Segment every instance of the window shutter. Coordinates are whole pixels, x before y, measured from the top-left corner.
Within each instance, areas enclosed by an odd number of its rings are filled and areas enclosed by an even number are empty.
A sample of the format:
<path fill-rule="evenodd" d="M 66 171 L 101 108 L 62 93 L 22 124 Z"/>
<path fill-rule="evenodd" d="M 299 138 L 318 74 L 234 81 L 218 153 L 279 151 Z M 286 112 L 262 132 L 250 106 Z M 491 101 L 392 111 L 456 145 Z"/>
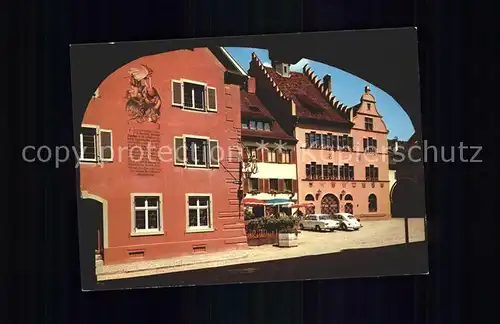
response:
<path fill-rule="evenodd" d="M 375 139 L 373 139 L 373 146 L 375 150 L 377 147 L 377 140 Z"/>
<path fill-rule="evenodd" d="M 263 191 L 265 192 L 269 192 L 270 188 L 270 180 L 268 179 L 264 179 L 263 184 L 264 182 Z"/>
<path fill-rule="evenodd" d="M 243 191 L 246 193 L 250 191 L 250 183 L 251 179 L 249 178 L 245 178 L 243 181 Z"/>
<path fill-rule="evenodd" d="M 369 167 L 365 167 L 365 176 L 367 180 L 370 178 L 370 169 Z"/>
<path fill-rule="evenodd" d="M 209 111 L 216 112 L 217 110 L 217 106 L 216 89 L 212 87 L 207 87 L 207 110 Z"/>
<path fill-rule="evenodd" d="M 292 190 L 294 194 L 297 193 L 298 189 L 298 183 L 296 179 L 293 179 L 292 182 Z"/>
<path fill-rule="evenodd" d="M 257 161 L 259 162 L 263 162 L 264 157 L 263 156 L 263 150 L 261 149 L 257 149 Z"/>
<path fill-rule="evenodd" d="M 112 132 L 109 130 L 102 130 L 101 128 L 100 135 L 101 133 L 100 140 L 101 160 L 104 161 L 112 161 L 113 159 L 112 138 Z"/>
<path fill-rule="evenodd" d="M 210 167 L 219 167 L 219 153 L 218 140 L 209 140 L 209 153 L 210 163 Z"/>
<path fill-rule="evenodd" d="M 264 179 L 258 179 L 258 188 L 260 192 L 265 192 L 264 183 Z"/>
<path fill-rule="evenodd" d="M 350 179 L 354 179 L 354 166 L 349 166 L 349 175 Z"/>
<path fill-rule="evenodd" d="M 290 163 L 295 164 L 296 162 L 296 151 L 294 147 L 290 150 Z"/>
<path fill-rule="evenodd" d="M 332 138 L 332 145 L 335 150 L 338 149 L 338 137 L 337 135 L 333 135 Z"/>
<path fill-rule="evenodd" d="M 171 89 L 172 93 L 172 105 L 177 106 L 183 106 L 183 89 L 182 84 L 180 81 L 172 80 L 172 85 Z"/>
<path fill-rule="evenodd" d="M 310 135 L 311 134 L 307 133 L 305 135 L 305 140 L 306 144 L 305 146 L 306 148 L 310 147 Z"/>
<path fill-rule="evenodd" d="M 365 151 L 368 147 L 368 140 L 369 139 L 365 138 L 363 140 L 363 148 Z"/>
<path fill-rule="evenodd" d="M 378 180 L 378 169 L 376 166 L 374 169 L 374 176 L 375 180 Z"/>
<path fill-rule="evenodd" d="M 174 150 L 175 148 L 174 157 L 174 165 L 185 165 L 185 141 L 184 137 L 180 137 L 176 136 L 175 138 L 174 136 Z"/>
<path fill-rule="evenodd" d="M 285 186 L 284 179 L 279 179 L 278 182 L 278 189 L 279 191 L 283 191 L 285 188 Z"/>

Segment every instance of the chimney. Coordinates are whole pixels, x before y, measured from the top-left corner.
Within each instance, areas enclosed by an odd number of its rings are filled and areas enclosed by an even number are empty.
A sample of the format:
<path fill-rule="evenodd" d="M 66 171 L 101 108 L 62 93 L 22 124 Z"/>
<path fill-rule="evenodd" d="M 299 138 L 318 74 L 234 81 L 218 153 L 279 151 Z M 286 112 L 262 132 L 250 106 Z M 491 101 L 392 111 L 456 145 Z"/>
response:
<path fill-rule="evenodd" d="M 323 83 L 330 92 L 332 90 L 332 86 L 331 77 L 329 74 L 326 74 L 323 78 Z"/>
<path fill-rule="evenodd" d="M 247 92 L 253 94 L 255 94 L 256 88 L 256 79 L 253 77 L 249 77 L 247 81 Z"/>

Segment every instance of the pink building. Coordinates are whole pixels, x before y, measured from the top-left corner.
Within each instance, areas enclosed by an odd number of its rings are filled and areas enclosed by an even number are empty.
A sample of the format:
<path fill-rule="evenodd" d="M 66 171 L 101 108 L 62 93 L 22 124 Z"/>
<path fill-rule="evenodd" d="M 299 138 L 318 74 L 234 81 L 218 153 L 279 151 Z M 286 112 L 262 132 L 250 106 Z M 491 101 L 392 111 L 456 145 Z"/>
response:
<path fill-rule="evenodd" d="M 388 130 L 376 106 L 376 100 L 367 86 L 360 99 L 360 103 L 352 107 L 348 107 L 337 100 L 332 94 L 331 77 L 326 74 L 322 80 L 306 65 L 302 73 L 292 72 L 289 64 L 281 62 L 273 62 L 271 67 L 264 66 L 257 56 L 253 54 L 249 74 L 257 79 L 257 93 L 287 132 L 296 138 L 298 194 L 298 203 L 309 201 L 314 203 L 314 207 L 309 208 L 308 212 L 332 213 L 337 212 L 349 212 L 362 219 L 381 219 L 390 217 L 389 180 L 389 166 L 387 146 L 387 138 Z"/>

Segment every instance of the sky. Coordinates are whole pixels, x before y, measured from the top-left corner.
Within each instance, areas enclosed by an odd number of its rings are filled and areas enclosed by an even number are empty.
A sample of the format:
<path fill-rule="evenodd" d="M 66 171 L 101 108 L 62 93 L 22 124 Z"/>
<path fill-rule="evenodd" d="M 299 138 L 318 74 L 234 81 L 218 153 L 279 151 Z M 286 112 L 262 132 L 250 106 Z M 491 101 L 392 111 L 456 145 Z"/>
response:
<path fill-rule="evenodd" d="M 372 93 L 375 97 L 376 101 L 376 106 L 379 112 L 383 117 L 385 123 L 389 130 L 388 139 L 396 137 L 400 140 L 408 140 L 410 136 L 414 134 L 414 129 L 410 119 L 406 113 L 398 103 L 387 93 L 366 81 L 354 75 L 334 67 L 304 58 L 303 57 L 300 61 L 290 67 L 290 71 L 301 72 L 304 65 L 308 64 L 318 77 L 322 78 L 327 73 L 331 75 L 333 95 L 343 103 L 350 107 L 360 103 L 360 98 L 364 91 L 365 86 L 369 85 Z M 248 71 L 252 53 L 255 52 L 264 65 L 271 66 L 267 50 L 263 49 L 249 48 L 227 47 L 226 49 L 241 66 L 246 71 Z"/>

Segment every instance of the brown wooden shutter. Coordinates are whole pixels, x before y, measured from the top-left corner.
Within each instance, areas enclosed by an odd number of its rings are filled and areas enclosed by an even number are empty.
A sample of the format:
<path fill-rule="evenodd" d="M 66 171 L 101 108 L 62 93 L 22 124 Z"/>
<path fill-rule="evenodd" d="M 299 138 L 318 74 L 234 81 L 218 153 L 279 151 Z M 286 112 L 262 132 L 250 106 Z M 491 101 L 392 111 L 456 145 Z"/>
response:
<path fill-rule="evenodd" d="M 276 162 L 279 163 L 283 163 L 284 160 L 283 157 L 285 151 L 283 150 L 275 150 L 276 154 Z"/>
<path fill-rule="evenodd" d="M 207 87 L 207 100 L 208 104 L 207 109 L 208 111 L 212 111 L 216 112 L 217 110 L 216 90 L 216 89 L 212 87 Z"/>
<path fill-rule="evenodd" d="M 181 106 L 183 105 L 182 86 L 182 84 L 180 81 L 172 80 L 172 105 Z"/>
<path fill-rule="evenodd" d="M 278 179 L 278 189 L 279 191 L 283 191 L 285 190 L 285 186 L 284 179 Z"/>
<path fill-rule="evenodd" d="M 264 192 L 269 192 L 270 190 L 270 179 L 264 179 Z"/>
<path fill-rule="evenodd" d="M 368 146 L 368 140 L 369 139 L 365 138 L 363 140 L 363 149 L 366 150 Z"/>
<path fill-rule="evenodd" d="M 263 162 L 263 150 L 261 149 L 257 149 L 257 161 L 259 162 Z"/>
<path fill-rule="evenodd" d="M 183 137 L 176 137 L 178 136 L 174 137 L 174 150 L 175 148 L 174 155 L 174 164 L 177 165 L 184 165 L 185 163 L 185 141 Z"/>
<path fill-rule="evenodd" d="M 249 177 L 248 179 L 244 179 L 243 182 L 243 191 L 246 193 L 250 191 L 250 183 L 251 179 Z"/>
<path fill-rule="evenodd" d="M 377 179 L 378 181 L 378 167 L 375 167 L 374 170 L 374 175 L 373 175 L 376 181 Z"/>
<path fill-rule="evenodd" d="M 365 175 L 367 181 L 370 177 L 370 167 L 365 167 Z"/>
<path fill-rule="evenodd" d="M 258 179 L 258 189 L 260 192 L 264 192 L 264 179 Z"/>
<path fill-rule="evenodd" d="M 262 150 L 262 162 L 268 162 L 268 149 L 264 148 Z"/>
<path fill-rule="evenodd" d="M 297 152 L 295 148 L 292 148 L 290 155 L 291 155 L 290 158 L 290 162 L 293 164 L 297 163 L 296 162 L 296 152 Z"/>
<path fill-rule="evenodd" d="M 105 130 L 101 130 L 100 133 L 100 138 L 101 156 L 101 160 L 106 161 L 111 161 L 113 160 L 112 141 L 112 135 L 111 131 Z"/>
<path fill-rule="evenodd" d="M 293 179 L 292 182 L 292 189 L 293 193 L 297 193 L 298 191 L 298 181 L 295 179 Z"/>

